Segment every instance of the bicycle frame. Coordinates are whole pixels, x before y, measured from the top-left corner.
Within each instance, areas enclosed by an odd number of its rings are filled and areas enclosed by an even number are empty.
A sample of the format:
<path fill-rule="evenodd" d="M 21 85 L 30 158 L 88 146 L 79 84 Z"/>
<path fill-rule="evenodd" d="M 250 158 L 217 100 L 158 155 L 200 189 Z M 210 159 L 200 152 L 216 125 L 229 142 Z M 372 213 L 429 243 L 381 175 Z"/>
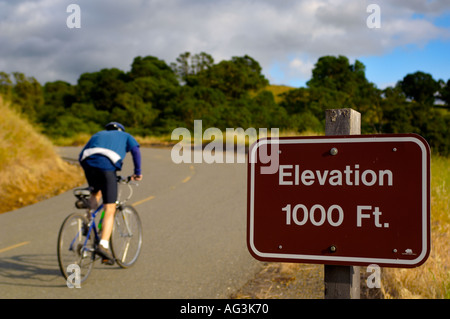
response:
<path fill-rule="evenodd" d="M 87 251 L 91 250 L 87 248 L 86 248 L 91 235 L 92 231 L 94 232 L 95 240 L 96 243 L 99 243 L 100 239 L 97 229 L 95 221 L 95 219 L 98 213 L 99 212 L 103 210 L 104 206 L 102 203 L 92 214 L 91 212 L 91 217 L 88 225 L 89 225 L 87 232 L 85 241 L 83 245 L 82 252 Z M 78 233 L 71 243 L 70 248 L 70 250 L 73 250 L 73 245 L 78 237 Z M 99 223 L 100 225 L 103 219 L 104 218 L 100 219 Z"/>

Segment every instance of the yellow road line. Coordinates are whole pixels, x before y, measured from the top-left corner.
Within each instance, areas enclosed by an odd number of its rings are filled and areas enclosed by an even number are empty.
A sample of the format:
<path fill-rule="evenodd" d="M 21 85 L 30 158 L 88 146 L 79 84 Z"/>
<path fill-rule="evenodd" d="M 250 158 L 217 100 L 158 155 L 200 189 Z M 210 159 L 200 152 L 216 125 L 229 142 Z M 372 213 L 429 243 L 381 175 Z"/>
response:
<path fill-rule="evenodd" d="M 191 176 L 189 176 L 185 178 L 182 182 L 183 183 L 187 183 L 191 178 Z"/>
<path fill-rule="evenodd" d="M 137 206 L 141 204 L 151 200 L 155 198 L 155 196 L 151 196 L 142 200 L 132 204 L 132 206 Z"/>
<path fill-rule="evenodd" d="M 7 247 L 6 248 L 0 249 L 0 253 L 1 253 L 17 248 L 31 243 L 29 242 L 23 242 L 21 243 Z"/>
<path fill-rule="evenodd" d="M 190 176 L 186 177 L 183 181 L 182 179 L 182 183 L 186 183 L 192 178 L 195 173 L 195 169 L 193 165 L 190 165 L 189 169 L 193 172 Z"/>

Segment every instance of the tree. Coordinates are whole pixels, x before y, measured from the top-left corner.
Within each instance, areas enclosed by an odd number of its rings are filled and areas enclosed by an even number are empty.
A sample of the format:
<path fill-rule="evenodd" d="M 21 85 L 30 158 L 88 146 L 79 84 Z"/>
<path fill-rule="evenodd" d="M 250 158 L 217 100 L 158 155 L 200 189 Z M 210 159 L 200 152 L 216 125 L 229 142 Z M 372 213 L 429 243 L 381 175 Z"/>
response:
<path fill-rule="evenodd" d="M 413 114 L 412 116 L 411 108 L 406 101 L 406 96 L 398 85 L 394 87 L 388 87 L 383 90 L 383 97 L 381 101 L 381 107 L 383 111 L 384 117 L 382 124 L 384 133 L 402 133 L 413 132 L 413 127 L 411 123 Z"/>
<path fill-rule="evenodd" d="M 280 104 L 287 112 L 289 115 L 286 126 L 290 129 L 300 132 L 308 130 L 317 131 L 315 132 L 323 131 L 323 126 L 319 118 L 323 119 L 324 117 L 321 104 L 318 100 L 319 96 L 323 95 L 324 91 L 319 91 L 315 88 L 307 88 L 301 87 L 301 88 L 290 90 L 282 95 L 283 99 Z"/>
<path fill-rule="evenodd" d="M 442 83 L 442 85 L 439 92 L 440 92 L 440 99 L 445 102 L 447 107 L 450 107 L 450 78 L 445 85 L 445 83 Z"/>
<path fill-rule="evenodd" d="M 116 99 L 119 94 L 126 92 L 127 89 L 125 80 L 126 76 L 124 72 L 116 68 L 110 69 L 103 69 L 98 72 L 97 71 L 97 75 L 94 88 L 91 91 L 91 97 L 94 103 L 95 107 L 99 110 L 110 111 L 117 106 Z"/>
<path fill-rule="evenodd" d="M 171 66 L 173 70 L 177 75 L 179 79 L 183 82 L 186 82 L 189 76 L 192 74 L 191 71 L 189 59 L 191 57 L 191 53 L 190 52 L 186 52 L 181 54 L 180 54 L 178 58 L 176 59 L 177 63 L 172 63 Z"/>
<path fill-rule="evenodd" d="M 44 133 L 47 133 L 51 126 L 52 126 L 57 122 L 57 118 L 65 114 L 76 99 L 75 96 L 75 86 L 73 86 L 69 83 L 62 81 L 56 81 L 54 82 L 48 82 L 44 85 L 43 89 L 44 99 L 44 106 L 37 115 L 37 119 L 40 124 L 43 125 Z"/>
<path fill-rule="evenodd" d="M 267 90 L 261 90 L 253 99 L 253 103 L 254 107 L 249 109 L 253 116 L 252 121 L 253 127 L 258 128 L 278 128 L 282 129 L 287 127 L 288 118 L 286 110 L 282 107 L 277 104 L 273 95 L 273 93 Z"/>
<path fill-rule="evenodd" d="M 164 61 L 152 56 L 141 57 L 139 56 L 134 59 L 131 68 L 131 70 L 128 74 L 131 80 L 134 80 L 141 77 L 150 77 L 155 79 L 158 81 L 163 81 L 169 84 L 174 85 L 178 85 L 176 75 L 172 69 Z"/>
<path fill-rule="evenodd" d="M 141 132 L 145 132 L 145 129 L 152 127 L 154 121 L 158 115 L 159 111 L 152 108 L 151 102 L 144 102 L 140 96 L 135 94 L 131 94 L 127 92 L 121 94 L 117 97 L 116 101 L 119 106 L 117 110 L 113 110 L 113 114 L 118 118 L 120 118 L 123 124 L 131 127 L 135 130 L 141 129 Z"/>
<path fill-rule="evenodd" d="M 435 99 L 435 94 L 440 90 L 438 82 L 434 80 L 430 74 L 419 71 L 415 72 L 415 73 L 406 75 L 398 84 L 407 97 L 421 104 L 426 105 L 433 106 Z"/>
<path fill-rule="evenodd" d="M 180 54 L 178 58 L 176 59 L 177 63 L 172 63 L 171 66 L 174 71 L 179 79 L 182 83 L 187 85 L 194 86 L 198 84 L 196 75 L 201 72 L 206 70 L 214 64 L 214 60 L 212 56 L 204 52 L 198 54 L 192 55 L 189 51 L 184 53 Z"/>
<path fill-rule="evenodd" d="M 75 87 L 69 83 L 64 81 L 56 81 L 54 82 L 47 82 L 43 88 L 45 104 L 47 106 L 51 105 L 55 107 L 62 107 L 67 108 L 71 106 L 76 100 L 75 95 Z"/>
<path fill-rule="evenodd" d="M 2 72 L 0 72 L 0 94 L 5 98 L 9 100 L 12 98 L 13 84 L 8 73 Z"/>
<path fill-rule="evenodd" d="M 19 72 L 14 72 L 13 74 L 15 82 L 15 85 L 13 89 L 12 99 L 14 103 L 21 107 L 20 111 L 30 119 L 30 120 L 35 122 L 37 119 L 37 115 L 41 110 L 44 104 L 43 90 L 39 82 L 33 77 L 28 77 L 24 74 Z"/>
<path fill-rule="evenodd" d="M 340 91 L 351 94 L 356 86 L 354 82 L 357 80 L 357 77 L 361 77 L 361 72 L 364 72 L 364 66 L 358 61 L 354 66 L 350 65 L 348 58 L 344 56 L 335 57 L 333 56 L 325 56 L 318 59 L 312 72 L 312 79 L 306 83 L 310 87 L 315 87 L 326 88 L 332 90 Z"/>
<path fill-rule="evenodd" d="M 126 92 L 127 88 L 126 84 L 127 78 L 126 74 L 122 71 L 116 68 L 112 68 L 110 69 L 103 69 L 97 72 L 89 73 L 85 73 L 80 76 L 77 87 L 77 94 L 78 102 L 85 103 L 93 103 L 96 109 L 111 112 L 112 109 L 117 106 L 115 102 L 116 97 L 121 93 Z"/>
<path fill-rule="evenodd" d="M 367 80 L 365 73 L 365 65 L 356 59 L 355 64 L 351 64 L 346 56 L 324 56 L 319 59 L 315 66 L 311 80 L 307 82 L 310 90 L 310 96 L 311 102 L 308 107 L 316 117 L 321 120 L 326 109 L 335 108 L 352 108 L 366 115 L 362 119 L 362 133 L 372 133 L 380 131 L 383 116 L 380 104 L 380 99 L 381 91 L 377 89 L 375 85 Z"/>
<path fill-rule="evenodd" d="M 233 57 L 231 61 L 223 61 L 208 68 L 198 73 L 198 85 L 209 87 L 221 90 L 229 99 L 238 99 L 252 90 L 256 91 L 268 85 L 268 81 L 261 72 L 262 68 L 257 61 L 247 55 L 243 57 Z"/>
<path fill-rule="evenodd" d="M 196 86 L 192 87 L 188 86 L 184 86 L 179 89 L 177 96 L 171 101 L 171 105 L 165 111 L 164 118 L 171 117 L 182 123 L 182 126 L 191 129 L 193 129 L 194 120 L 202 118 L 204 127 L 212 127 L 225 128 L 223 121 L 223 116 L 227 103 L 225 95 L 219 90 L 201 86 Z"/>
<path fill-rule="evenodd" d="M 197 74 L 209 68 L 214 64 L 214 60 L 212 56 L 211 55 L 204 52 L 199 53 L 201 54 L 196 54 L 192 57 L 191 62 L 191 69 L 193 73 L 193 74 Z"/>
<path fill-rule="evenodd" d="M 145 103 L 151 103 L 153 108 L 162 112 L 168 105 L 169 101 L 175 97 L 179 85 L 176 74 L 174 72 L 164 61 L 152 56 L 143 57 L 136 57 L 133 62 L 131 70 L 128 74 L 130 80 L 129 87 L 129 93 L 138 94 L 142 98 Z"/>
<path fill-rule="evenodd" d="M 280 96 L 281 98 L 280 105 L 285 108 L 288 114 L 293 114 L 301 112 L 306 109 L 309 103 L 310 99 L 309 88 L 300 87 L 300 88 L 290 90 L 281 94 Z"/>

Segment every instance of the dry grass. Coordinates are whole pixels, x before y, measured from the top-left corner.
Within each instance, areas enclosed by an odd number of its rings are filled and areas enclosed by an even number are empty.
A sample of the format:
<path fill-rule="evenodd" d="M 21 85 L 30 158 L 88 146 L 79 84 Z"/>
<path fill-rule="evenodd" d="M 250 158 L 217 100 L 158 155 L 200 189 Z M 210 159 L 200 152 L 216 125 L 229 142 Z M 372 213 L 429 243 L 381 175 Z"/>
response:
<path fill-rule="evenodd" d="M 324 294 L 323 275 L 323 265 L 317 265 L 290 263 L 267 263 L 256 276 L 237 291 L 230 296 L 231 299 L 322 299 Z"/>
<path fill-rule="evenodd" d="M 425 264 L 415 269 L 385 269 L 382 280 L 383 287 L 382 287 L 385 298 L 392 299 L 450 299 L 450 271 L 449 262 L 450 250 L 448 246 L 450 239 L 450 228 L 447 224 L 447 230 L 444 232 L 432 231 L 432 250 L 429 258 Z"/>
<path fill-rule="evenodd" d="M 53 139 L 52 138 L 52 143 L 57 146 L 83 146 L 87 143 L 91 136 L 90 134 L 84 133 L 80 133 L 72 137 L 57 137 Z"/>
<path fill-rule="evenodd" d="M 32 125 L 18 114 L 0 96 L 0 113 L 2 117 L 0 124 L 0 213 L 12 210 L 41 200 L 60 193 L 84 182 L 84 177 L 80 168 L 66 163 L 57 155 L 51 142 L 35 130 Z"/>
<path fill-rule="evenodd" d="M 159 147 L 172 146 L 178 142 L 179 141 L 172 140 L 171 138 L 171 134 L 165 134 L 167 135 L 155 136 L 145 136 L 147 137 L 136 136 L 136 139 L 140 145 L 145 146 L 157 146 Z"/>
<path fill-rule="evenodd" d="M 433 155 L 431 163 L 431 255 L 424 265 L 414 269 L 385 269 L 383 276 L 383 287 L 385 298 L 394 298 L 409 299 L 413 298 L 440 299 L 450 299 L 450 188 L 450 158 L 445 158 Z"/>

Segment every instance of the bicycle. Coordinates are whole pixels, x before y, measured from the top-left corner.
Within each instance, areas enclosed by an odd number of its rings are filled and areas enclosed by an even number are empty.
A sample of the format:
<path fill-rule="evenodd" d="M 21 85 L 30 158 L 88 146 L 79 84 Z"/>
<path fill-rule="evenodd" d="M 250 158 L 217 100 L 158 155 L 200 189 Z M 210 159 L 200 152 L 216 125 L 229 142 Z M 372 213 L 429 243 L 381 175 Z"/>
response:
<path fill-rule="evenodd" d="M 75 264 L 79 267 L 79 275 L 80 283 L 84 282 L 90 274 L 96 260 L 101 258 L 95 252 L 100 240 L 103 218 L 104 214 L 103 203 L 98 208 L 87 213 L 73 213 L 66 217 L 61 226 L 58 236 L 57 252 L 59 267 L 63 276 L 67 280 L 72 274 L 67 268 Z M 138 185 L 135 183 L 131 183 L 131 177 L 125 178 L 118 176 L 116 181 L 120 184 L 128 186 L 129 192 L 128 197 L 124 200 L 116 202 L 116 210 L 114 218 L 114 223 L 110 241 L 111 251 L 116 263 L 122 268 L 129 268 L 136 262 L 140 254 L 142 243 L 142 226 L 141 221 L 137 212 L 134 208 L 126 203 L 132 196 L 133 192 L 131 185 Z M 75 206 L 79 209 L 86 209 L 89 207 L 88 200 L 91 195 L 91 188 L 78 188 L 74 190 L 74 195 L 77 199 Z M 99 212 L 103 212 L 102 213 L 98 219 Z M 96 225 L 96 217 L 99 221 Z"/>

